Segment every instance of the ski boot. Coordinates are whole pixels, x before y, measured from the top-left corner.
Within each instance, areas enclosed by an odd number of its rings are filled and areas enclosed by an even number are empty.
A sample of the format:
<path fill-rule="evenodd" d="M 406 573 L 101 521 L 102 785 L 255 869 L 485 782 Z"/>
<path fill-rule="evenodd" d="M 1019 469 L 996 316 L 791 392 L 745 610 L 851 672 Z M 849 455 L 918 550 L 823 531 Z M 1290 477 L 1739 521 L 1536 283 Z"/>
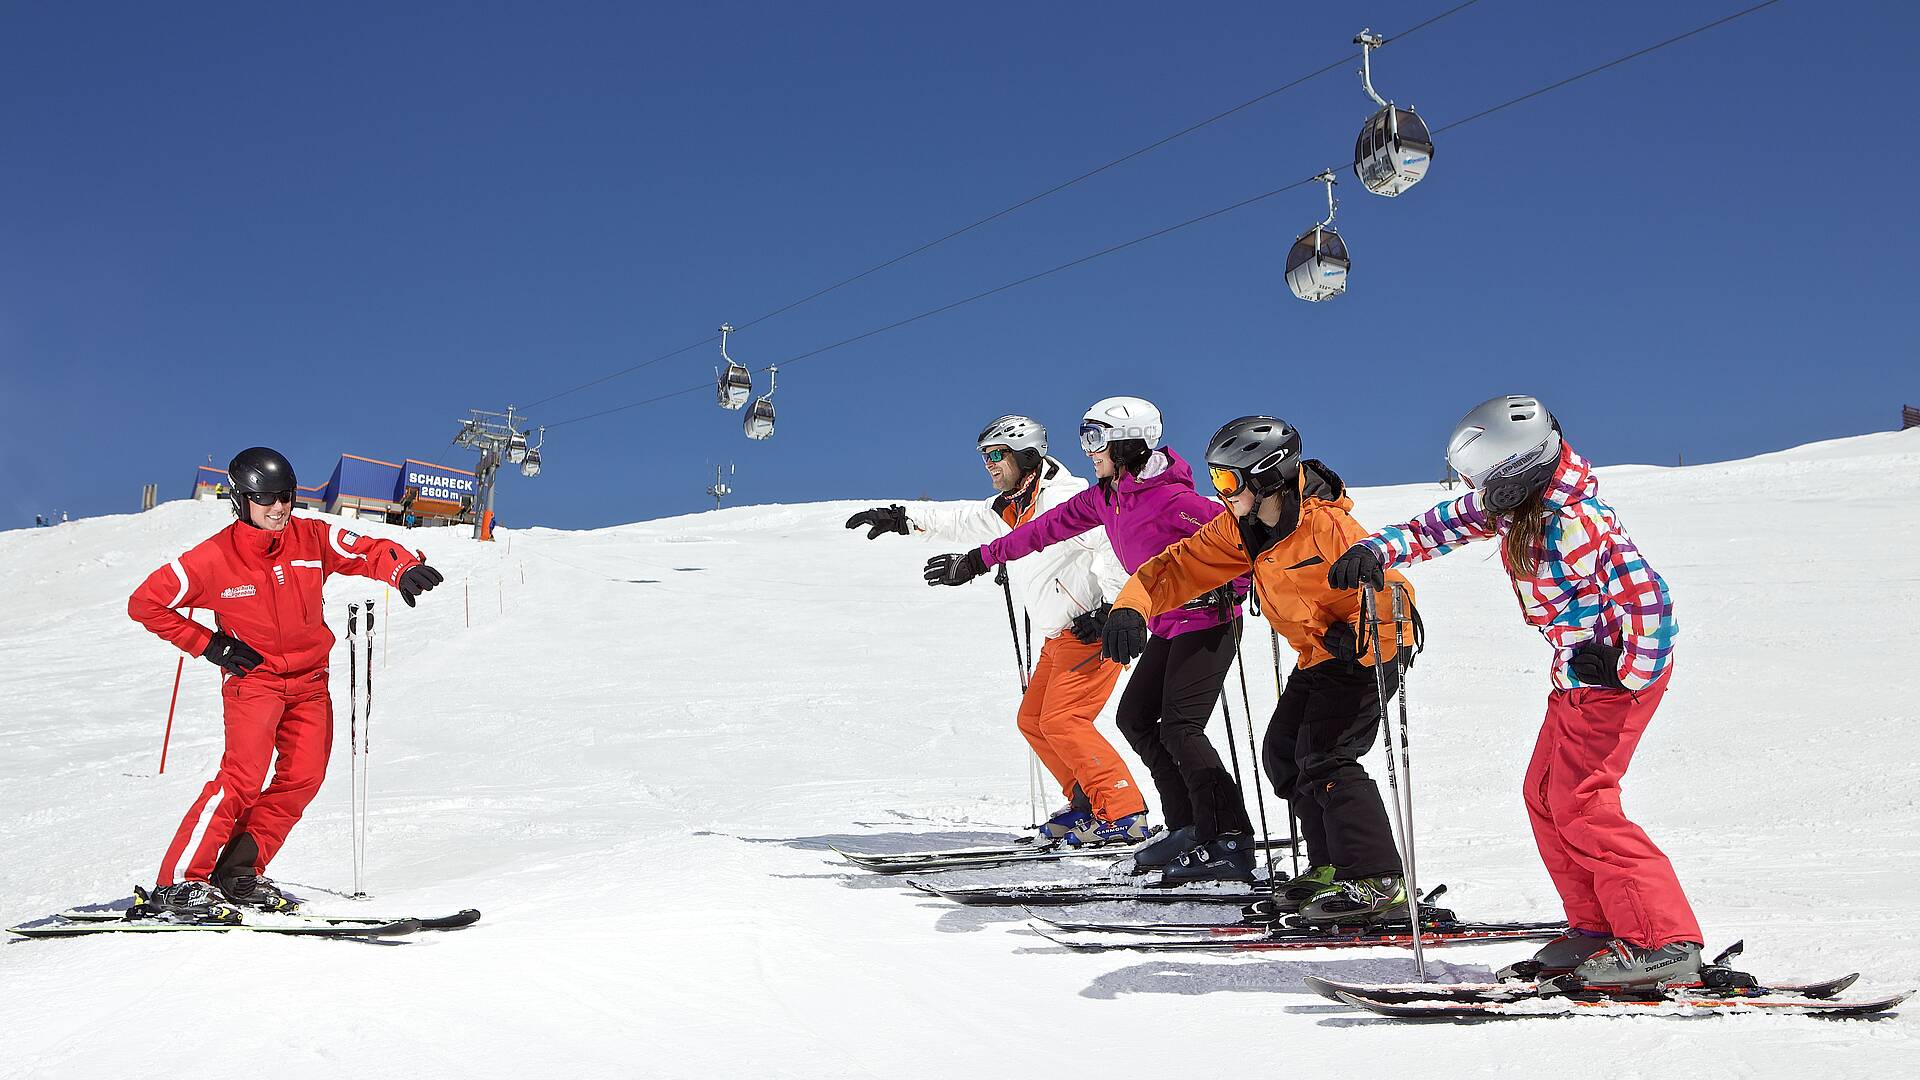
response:
<path fill-rule="evenodd" d="M 1602 951 L 1575 967 L 1569 977 L 1582 987 L 1605 991 L 1638 990 L 1655 990 L 1669 984 L 1693 984 L 1702 980 L 1701 944 L 1677 941 L 1651 950 L 1614 938 Z"/>
<path fill-rule="evenodd" d="M 1096 821 L 1090 810 L 1071 804 L 1058 811 L 1039 827 L 1037 841 L 1041 846 L 1059 845 L 1068 834 L 1090 832 Z"/>
<path fill-rule="evenodd" d="M 1070 848 L 1093 847 L 1111 844 L 1135 844 L 1147 838 L 1151 831 L 1144 811 L 1124 816 L 1112 822 L 1102 820 L 1095 815 L 1086 814 L 1086 824 L 1059 837 L 1057 842 L 1062 846 Z"/>
<path fill-rule="evenodd" d="M 1132 854 L 1135 874 L 1164 868 L 1183 852 L 1195 846 L 1196 842 L 1194 827 L 1190 825 L 1167 831 Z"/>
<path fill-rule="evenodd" d="M 1495 973 L 1499 981 L 1535 981 L 1567 974 L 1584 962 L 1607 948 L 1611 940 L 1610 935 L 1604 932 L 1572 928 L 1544 944 L 1532 957 L 1501 968 Z"/>
<path fill-rule="evenodd" d="M 217 886 L 233 904 L 269 912 L 290 913 L 296 912 L 303 901 L 299 898 L 288 896 L 271 880 L 248 873 L 242 873 L 222 878 Z"/>
<path fill-rule="evenodd" d="M 1336 881 L 1302 905 L 1299 911 L 1301 921 L 1309 924 L 1328 925 L 1364 925 L 1405 915 L 1407 900 L 1403 878 L 1396 874 Z"/>
<path fill-rule="evenodd" d="M 174 922 L 238 924 L 241 920 L 240 911 L 215 887 L 206 881 L 186 880 L 170 885 L 156 887 L 150 892 L 137 887 L 133 890 L 135 903 L 128 911 L 128 918 L 152 918 Z"/>
<path fill-rule="evenodd" d="M 1222 833 L 1212 840 L 1200 843 L 1176 857 L 1162 872 L 1161 884 L 1174 885 L 1200 881 L 1227 881 L 1250 882 L 1254 879 L 1254 840 L 1245 833 Z"/>
<path fill-rule="evenodd" d="M 1275 891 L 1275 910 L 1284 913 L 1298 912 L 1301 907 L 1321 894 L 1338 889 L 1335 880 L 1335 868 L 1330 865 L 1316 865 L 1310 867 L 1300 875 L 1280 884 Z"/>

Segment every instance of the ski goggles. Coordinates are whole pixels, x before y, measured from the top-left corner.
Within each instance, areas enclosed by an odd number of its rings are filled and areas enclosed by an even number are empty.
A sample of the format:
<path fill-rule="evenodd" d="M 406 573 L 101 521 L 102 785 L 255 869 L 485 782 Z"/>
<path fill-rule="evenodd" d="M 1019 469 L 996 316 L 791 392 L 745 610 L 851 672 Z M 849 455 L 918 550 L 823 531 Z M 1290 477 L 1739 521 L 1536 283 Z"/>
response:
<path fill-rule="evenodd" d="M 1080 431 L 1080 442 L 1084 451 L 1090 454 L 1104 450 L 1114 435 L 1110 426 L 1094 421 L 1083 422 Z"/>
<path fill-rule="evenodd" d="M 1218 494 L 1224 498 L 1231 498 L 1238 494 L 1245 486 L 1245 481 L 1238 469 L 1209 464 L 1209 475 Z"/>
<path fill-rule="evenodd" d="M 248 492 L 244 495 L 250 503 L 265 507 L 284 502 L 290 504 L 294 501 L 294 494 L 288 490 L 278 492 Z"/>

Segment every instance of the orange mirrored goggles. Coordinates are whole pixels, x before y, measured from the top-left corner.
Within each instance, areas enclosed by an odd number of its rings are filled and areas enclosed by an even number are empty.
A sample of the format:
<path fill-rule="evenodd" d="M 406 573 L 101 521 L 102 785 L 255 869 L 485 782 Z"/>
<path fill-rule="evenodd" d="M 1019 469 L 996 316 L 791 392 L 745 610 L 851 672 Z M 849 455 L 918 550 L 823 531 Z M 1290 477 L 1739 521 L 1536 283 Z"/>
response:
<path fill-rule="evenodd" d="M 1240 473 L 1236 470 L 1210 464 L 1209 471 L 1212 482 L 1219 495 L 1230 498 L 1237 494 L 1244 485 Z"/>

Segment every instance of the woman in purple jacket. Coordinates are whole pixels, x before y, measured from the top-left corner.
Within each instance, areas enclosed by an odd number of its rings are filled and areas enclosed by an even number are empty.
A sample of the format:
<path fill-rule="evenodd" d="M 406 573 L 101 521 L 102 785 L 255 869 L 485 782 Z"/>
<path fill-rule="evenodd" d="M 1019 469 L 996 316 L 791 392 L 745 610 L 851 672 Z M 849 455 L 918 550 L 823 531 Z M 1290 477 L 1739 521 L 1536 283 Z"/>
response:
<path fill-rule="evenodd" d="M 1158 793 L 1166 834 L 1134 854 L 1139 869 L 1163 868 L 1167 883 L 1201 880 L 1251 880 L 1254 873 L 1252 829 L 1241 791 L 1204 731 L 1233 659 L 1241 602 L 1249 585 L 1244 578 L 1151 620 L 1152 639 L 1146 644 L 1118 705 L 1118 726 L 1150 773 Z M 1097 484 L 979 549 L 929 559 L 925 574 L 928 584 L 960 585 L 989 569 L 1101 527 L 1128 574 L 1222 512 L 1220 505 L 1196 492 L 1190 467 L 1169 448 L 1157 448 L 1163 430 L 1158 409 L 1142 399 L 1117 396 L 1097 402 L 1082 419 L 1081 440 L 1099 478 Z"/>

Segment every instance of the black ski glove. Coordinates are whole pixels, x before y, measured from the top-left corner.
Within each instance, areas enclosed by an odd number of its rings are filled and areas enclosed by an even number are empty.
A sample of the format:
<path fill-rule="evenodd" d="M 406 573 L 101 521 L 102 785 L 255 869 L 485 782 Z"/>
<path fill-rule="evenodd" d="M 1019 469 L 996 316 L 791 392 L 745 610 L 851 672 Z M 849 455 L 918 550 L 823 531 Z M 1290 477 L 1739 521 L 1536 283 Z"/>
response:
<path fill-rule="evenodd" d="M 243 642 L 222 632 L 214 632 L 201 655 L 233 676 L 244 676 L 264 661 L 261 654 Z"/>
<path fill-rule="evenodd" d="M 1111 605 L 1104 603 L 1097 608 L 1074 617 L 1069 629 L 1076 640 L 1083 644 L 1094 644 L 1101 641 L 1104 628 L 1112 610 Z"/>
<path fill-rule="evenodd" d="M 1148 637 L 1148 628 L 1145 618 L 1135 609 L 1121 608 L 1112 610 L 1102 629 L 1102 656 L 1124 665 L 1130 663 L 1144 652 Z"/>
<path fill-rule="evenodd" d="M 416 607 L 416 598 L 419 594 L 429 591 L 445 580 L 441 573 L 425 563 L 420 563 L 406 570 L 398 580 L 397 587 L 408 607 Z"/>
<path fill-rule="evenodd" d="M 1352 662 L 1359 660 L 1359 646 L 1358 637 L 1353 627 L 1343 622 L 1337 622 L 1328 626 L 1321 639 L 1321 643 L 1328 653 L 1337 660 Z"/>
<path fill-rule="evenodd" d="M 1365 582 L 1377 591 L 1385 587 L 1384 571 L 1377 557 L 1370 548 L 1363 544 L 1355 544 L 1334 562 L 1328 572 L 1328 587 L 1340 590 L 1355 589 Z"/>
<path fill-rule="evenodd" d="M 987 568 L 976 548 L 963 553 L 938 555 L 928 560 L 923 571 L 923 577 L 929 585 L 943 584 L 956 586 L 965 584 L 977 576 L 986 572 Z"/>
<path fill-rule="evenodd" d="M 1576 647 L 1569 665 L 1574 676 L 1584 685 L 1626 689 L 1618 673 L 1621 650 L 1592 639 Z"/>
<path fill-rule="evenodd" d="M 885 507 L 878 507 L 862 511 L 851 516 L 845 523 L 845 528 L 851 530 L 866 526 L 870 527 L 866 538 L 871 540 L 886 532 L 896 532 L 905 536 L 911 531 L 904 506 L 896 504 Z"/>

